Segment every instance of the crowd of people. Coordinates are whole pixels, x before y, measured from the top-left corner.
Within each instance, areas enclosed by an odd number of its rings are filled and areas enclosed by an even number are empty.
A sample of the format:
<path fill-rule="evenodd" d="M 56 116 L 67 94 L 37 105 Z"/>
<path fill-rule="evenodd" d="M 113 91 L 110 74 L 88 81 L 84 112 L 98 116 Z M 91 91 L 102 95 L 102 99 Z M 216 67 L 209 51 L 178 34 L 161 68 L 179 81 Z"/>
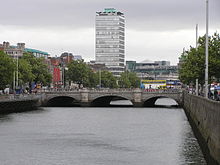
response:
<path fill-rule="evenodd" d="M 208 90 L 208 98 L 213 100 L 220 101 L 220 83 L 213 83 L 209 85 Z M 196 89 L 192 87 L 187 87 L 188 93 L 192 94 L 196 94 Z M 198 91 L 198 95 L 203 96 L 205 96 L 204 92 L 205 88 L 206 87 L 202 88 L 200 87 Z"/>

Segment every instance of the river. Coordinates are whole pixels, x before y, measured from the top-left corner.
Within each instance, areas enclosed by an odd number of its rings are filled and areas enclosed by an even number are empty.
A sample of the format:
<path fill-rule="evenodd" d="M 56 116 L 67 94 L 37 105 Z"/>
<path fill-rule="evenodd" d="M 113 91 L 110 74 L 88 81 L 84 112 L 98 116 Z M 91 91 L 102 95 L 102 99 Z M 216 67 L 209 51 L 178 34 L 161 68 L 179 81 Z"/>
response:
<path fill-rule="evenodd" d="M 190 164 L 197 165 L 206 165 L 201 150 L 184 113 L 183 109 L 173 108 L 145 108 L 121 107 L 92 108 L 68 107 L 64 108 L 52 107 L 30 112 L 9 114 L 9 115 L 0 115 L 0 165 L 186 165 Z"/>

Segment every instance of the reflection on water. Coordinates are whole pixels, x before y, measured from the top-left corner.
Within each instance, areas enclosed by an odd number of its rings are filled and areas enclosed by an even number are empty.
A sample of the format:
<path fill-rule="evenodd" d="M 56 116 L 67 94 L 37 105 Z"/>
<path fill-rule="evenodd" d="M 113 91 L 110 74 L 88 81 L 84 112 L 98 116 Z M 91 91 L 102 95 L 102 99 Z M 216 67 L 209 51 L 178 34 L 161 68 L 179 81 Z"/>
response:
<path fill-rule="evenodd" d="M 131 101 L 127 100 L 114 100 L 116 101 L 112 101 L 111 100 L 110 105 L 125 105 L 132 106 L 133 105 Z"/>
<path fill-rule="evenodd" d="M 169 106 L 174 105 L 178 105 L 176 101 L 172 99 L 168 98 L 162 98 L 158 99 L 155 103 L 157 105 L 162 105 Z"/>
<path fill-rule="evenodd" d="M 50 164 L 59 165 L 61 164 L 70 165 L 74 164 L 79 165 L 133 165 L 178 165 L 195 164 L 202 165 L 206 164 L 198 144 L 194 136 L 184 113 L 182 109 L 152 108 L 81 108 L 46 108 L 42 111 L 37 111 L 7 115 L 0 117 L 0 164 L 11 165 L 27 165 L 36 164 L 45 165 Z"/>
<path fill-rule="evenodd" d="M 157 99 L 157 102 L 156 100 L 155 105 L 160 105 L 167 106 L 178 105 L 176 101 L 172 99 L 168 98 L 159 98 L 161 99 Z M 131 101 L 127 100 L 114 100 L 116 101 L 111 101 L 110 104 L 113 105 L 126 105 L 131 106 L 133 105 Z"/>

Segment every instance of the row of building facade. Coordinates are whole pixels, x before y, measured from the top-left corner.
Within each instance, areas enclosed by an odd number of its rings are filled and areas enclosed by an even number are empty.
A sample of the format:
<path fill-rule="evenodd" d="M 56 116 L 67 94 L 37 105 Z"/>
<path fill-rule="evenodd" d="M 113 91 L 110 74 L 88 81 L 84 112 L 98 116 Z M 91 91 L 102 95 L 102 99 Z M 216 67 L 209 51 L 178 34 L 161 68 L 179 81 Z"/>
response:
<path fill-rule="evenodd" d="M 48 66 L 48 68 L 51 73 L 53 78 L 52 81 L 52 86 L 55 87 L 59 87 L 63 86 L 64 82 L 64 75 L 65 69 L 70 62 L 74 60 L 82 60 L 82 56 L 78 55 L 74 55 L 71 53 L 66 52 L 62 53 L 59 57 L 52 57 L 46 52 L 30 48 L 26 48 L 24 43 L 18 43 L 17 46 L 10 45 L 10 43 L 8 42 L 3 42 L 3 44 L 0 44 L 0 50 L 2 50 L 13 58 L 20 58 L 25 52 L 30 53 L 32 53 L 36 58 L 43 57 L 45 60 L 45 62 Z M 126 61 L 126 65 L 124 67 L 120 68 L 120 72 L 118 70 L 115 75 L 115 70 L 113 70 L 113 73 L 116 77 L 120 73 L 120 74 L 125 71 L 134 72 L 136 73 L 139 78 L 143 80 L 146 79 L 162 80 L 173 79 L 178 79 L 178 66 L 172 66 L 169 61 L 152 61 L 146 60 L 142 62 L 130 61 Z M 88 64 L 94 72 L 96 72 L 100 70 L 105 70 L 112 71 L 109 69 L 109 65 L 104 62 L 90 61 Z"/>
<path fill-rule="evenodd" d="M 11 57 L 15 59 L 18 59 L 22 57 L 24 53 L 29 53 L 33 54 L 36 58 L 43 58 L 48 67 L 48 71 L 51 73 L 52 77 L 52 82 L 51 86 L 54 87 L 62 87 L 64 84 L 64 70 L 71 61 L 76 60 L 82 60 L 82 56 L 80 55 L 74 55 L 71 53 L 66 52 L 62 53 L 58 58 L 58 56 L 54 57 L 51 57 L 49 53 L 39 50 L 25 47 L 25 43 L 17 43 L 17 45 L 10 45 L 10 43 L 8 42 L 2 42 L 4 43 L 0 44 L 0 50 L 4 51 L 7 54 Z"/>

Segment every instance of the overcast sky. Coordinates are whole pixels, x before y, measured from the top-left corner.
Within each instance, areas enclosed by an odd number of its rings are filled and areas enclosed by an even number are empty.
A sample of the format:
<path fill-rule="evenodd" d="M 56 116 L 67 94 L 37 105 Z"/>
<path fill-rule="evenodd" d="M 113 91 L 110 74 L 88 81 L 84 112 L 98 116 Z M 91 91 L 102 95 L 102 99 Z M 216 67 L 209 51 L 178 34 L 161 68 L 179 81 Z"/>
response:
<path fill-rule="evenodd" d="M 154 61 L 157 60 L 169 60 L 172 64 L 176 64 L 181 53 L 184 47 L 188 49 L 190 45 L 195 46 L 195 27 L 198 22 L 199 26 L 199 35 L 205 35 L 205 0 L 115 0 L 0 0 L 1 4 L 0 15 L 0 42 L 9 41 L 13 46 L 18 42 L 24 42 L 28 48 L 33 48 L 48 52 L 51 56 L 60 55 L 63 51 L 71 52 L 75 54 L 81 54 L 86 61 L 95 60 L 95 19 L 96 11 L 102 11 L 106 8 L 115 8 L 125 14 L 126 28 L 126 60 L 135 60 L 139 62 L 146 59 Z M 220 32 L 220 0 L 209 0 L 210 8 L 210 35 L 216 31 Z"/>

